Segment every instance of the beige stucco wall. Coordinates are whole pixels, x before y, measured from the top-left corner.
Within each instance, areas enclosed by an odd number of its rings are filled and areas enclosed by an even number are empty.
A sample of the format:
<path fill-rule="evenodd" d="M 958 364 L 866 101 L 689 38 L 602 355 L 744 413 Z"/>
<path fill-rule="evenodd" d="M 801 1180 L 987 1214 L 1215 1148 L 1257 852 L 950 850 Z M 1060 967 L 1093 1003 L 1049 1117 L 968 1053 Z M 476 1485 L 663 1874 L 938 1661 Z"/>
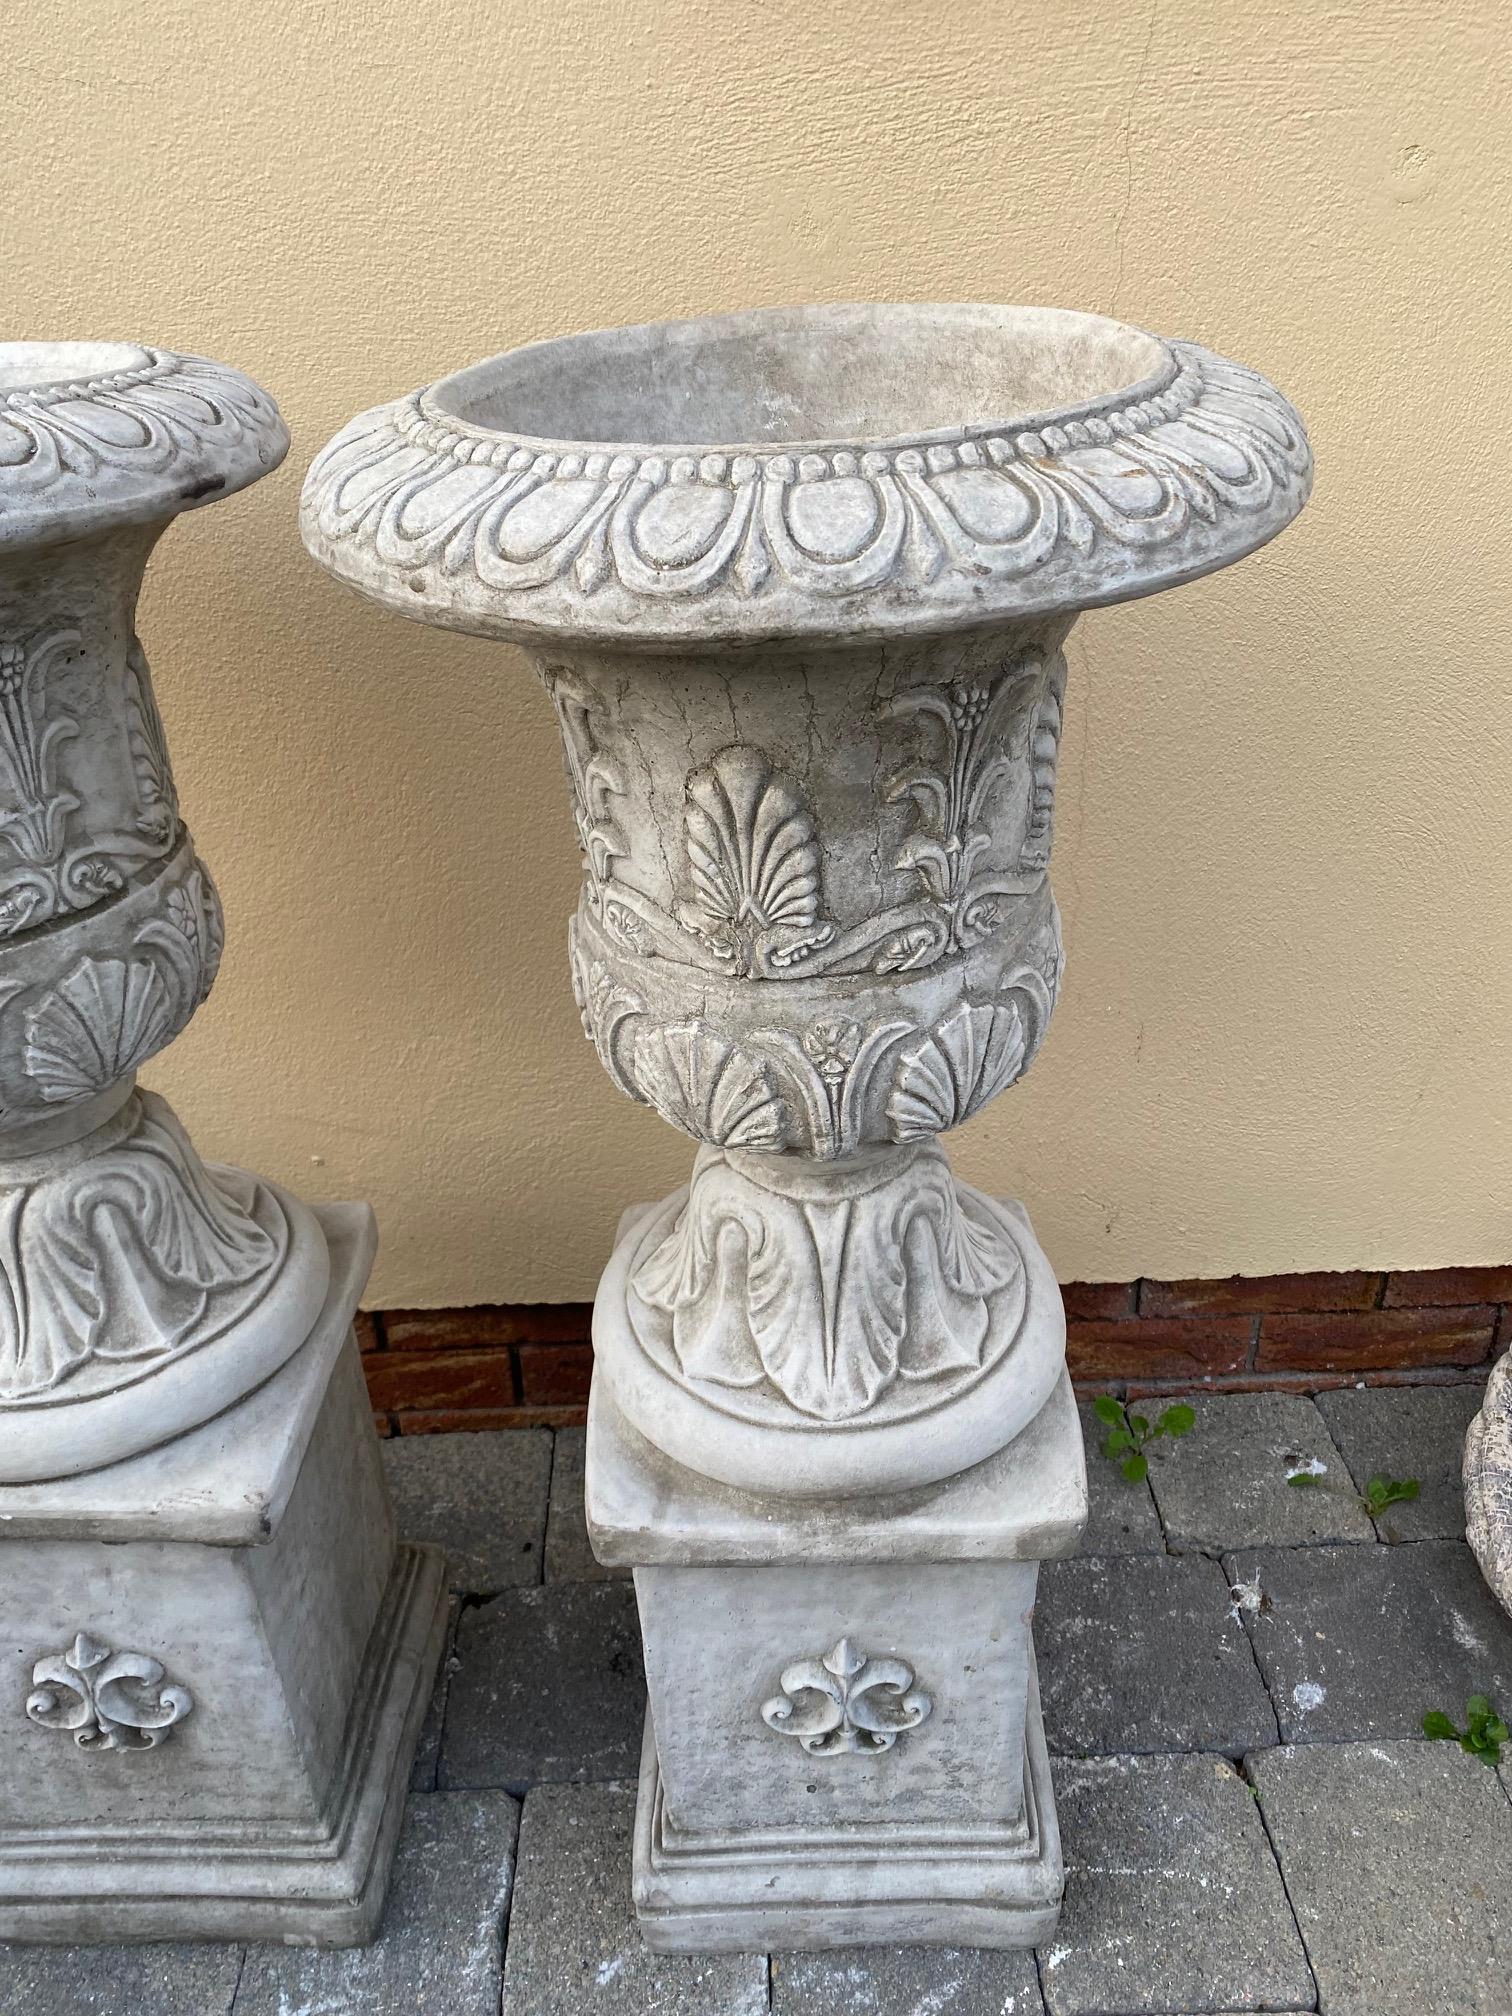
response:
<path fill-rule="evenodd" d="M 514 654 L 387 619 L 340 592 L 304 558 L 294 520 L 303 466 L 350 412 L 512 342 L 582 326 L 809 297 L 981 297 L 1097 308 L 1228 351 L 1273 375 L 1309 419 L 1320 471 L 1312 508 L 1278 546 L 1218 579 L 1084 621 L 1074 640 L 1055 867 L 1070 960 L 1061 1009 L 1033 1076 L 955 1140 L 966 1176 L 1025 1197 L 1063 1275 L 1107 1277 L 1506 1260 L 1512 1253 L 1512 567 L 1506 516 L 1512 28 L 1501 0 L 1138 1 L 628 0 L 55 0 L 14 10 L 6 28 L 0 251 L 12 334 L 130 336 L 208 352 L 248 368 L 277 394 L 296 439 L 286 470 L 245 497 L 179 523 L 158 555 L 141 615 L 189 813 L 227 902 L 231 946 L 213 1002 L 149 1080 L 174 1098 L 204 1146 L 326 1195 L 370 1197 L 384 1225 L 376 1304 L 587 1295 L 621 1204 L 680 1181 L 688 1145 L 613 1091 L 577 1030 L 563 952 L 577 861 L 549 707 Z"/>

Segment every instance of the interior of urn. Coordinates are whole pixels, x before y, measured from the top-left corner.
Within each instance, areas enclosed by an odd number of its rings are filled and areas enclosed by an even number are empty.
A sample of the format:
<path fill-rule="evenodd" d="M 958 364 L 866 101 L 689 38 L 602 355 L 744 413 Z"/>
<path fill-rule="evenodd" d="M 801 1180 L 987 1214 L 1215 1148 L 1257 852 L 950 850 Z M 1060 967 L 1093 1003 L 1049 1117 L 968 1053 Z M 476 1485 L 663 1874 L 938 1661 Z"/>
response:
<path fill-rule="evenodd" d="M 0 342 L 0 392 L 29 389 L 82 381 L 141 369 L 152 361 L 147 352 L 139 346 L 127 343 L 102 341 L 22 342 Z"/>
<path fill-rule="evenodd" d="M 880 442 L 941 431 L 1025 425 L 1094 410 L 1156 390 L 1175 369 L 1165 344 L 1144 332 L 1101 316 L 1060 310 L 989 305 L 853 305 L 781 309 L 606 330 L 539 343 L 488 360 L 441 382 L 430 395 L 436 410 L 475 426 L 534 439 L 608 446 L 765 447 L 830 442 Z"/>

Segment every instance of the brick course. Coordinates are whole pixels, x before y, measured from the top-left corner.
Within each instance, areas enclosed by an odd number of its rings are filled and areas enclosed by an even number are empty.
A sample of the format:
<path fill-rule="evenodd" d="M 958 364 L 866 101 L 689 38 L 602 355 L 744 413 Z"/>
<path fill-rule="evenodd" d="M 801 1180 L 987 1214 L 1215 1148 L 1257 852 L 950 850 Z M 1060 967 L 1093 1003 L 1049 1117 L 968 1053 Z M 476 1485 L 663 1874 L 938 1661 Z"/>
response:
<path fill-rule="evenodd" d="M 1327 1314 L 1280 1314 L 1262 1316 L 1256 1369 L 1269 1371 L 1293 1369 L 1329 1371 L 1375 1370 L 1444 1364 L 1474 1366 L 1491 1354 L 1498 1310 L 1485 1306 L 1460 1309 L 1413 1308 Z"/>
<path fill-rule="evenodd" d="M 1140 1316 L 1254 1315 L 1279 1311 L 1356 1311 L 1376 1308 L 1386 1278 L 1380 1273 L 1340 1272 L 1169 1282 L 1147 1280 L 1139 1283 L 1138 1308 Z"/>
<path fill-rule="evenodd" d="M 1188 1389 L 1318 1391 L 1346 1384 L 1436 1383 L 1482 1376 L 1492 1353 L 1512 1340 L 1512 1265 L 1409 1271 L 1359 1270 L 1207 1280 L 1065 1283 L 1069 1367 L 1078 1386 L 1153 1397 Z M 590 1303 L 367 1312 L 356 1320 L 379 1432 L 401 1434 L 509 1427 L 578 1425 L 584 1418 L 592 1372 Z"/>
<path fill-rule="evenodd" d="M 1097 1321 L 1068 1323 L 1067 1356 L 1073 1379 L 1136 1377 L 1200 1378 L 1205 1374 L 1239 1371 L 1248 1364 L 1255 1328 L 1253 1318 L 1235 1316 L 1194 1320 L 1137 1319 L 1119 1322 Z"/>

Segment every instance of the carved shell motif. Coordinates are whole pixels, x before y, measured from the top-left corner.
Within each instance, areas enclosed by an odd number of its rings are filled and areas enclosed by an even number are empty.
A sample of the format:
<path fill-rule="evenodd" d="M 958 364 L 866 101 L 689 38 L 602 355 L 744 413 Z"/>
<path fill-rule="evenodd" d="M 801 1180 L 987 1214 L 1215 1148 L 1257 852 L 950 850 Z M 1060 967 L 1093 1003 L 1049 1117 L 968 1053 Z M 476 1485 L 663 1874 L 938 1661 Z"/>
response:
<path fill-rule="evenodd" d="M 681 920 L 741 974 L 767 959 L 779 967 L 793 964 L 834 935 L 834 926 L 821 917 L 821 850 L 812 814 L 798 786 L 776 771 L 761 752 L 741 745 L 725 749 L 688 779 L 685 830 L 693 895 L 679 910 Z"/>
<path fill-rule="evenodd" d="M 25 1068 L 44 1101 L 55 1104 L 87 1097 L 109 1087 L 166 1044 L 177 1028 L 177 1009 L 159 966 L 151 960 L 84 959 L 26 1018 Z"/>
<path fill-rule="evenodd" d="M 647 1028 L 636 1040 L 634 1077 L 641 1094 L 668 1122 L 698 1140 L 719 1146 L 776 1149 L 784 1144 L 788 1113 L 775 1090 L 771 1070 L 742 1050 L 712 1035 L 699 1023 Z"/>
<path fill-rule="evenodd" d="M 961 1003 L 918 1043 L 900 1054 L 887 1104 L 887 1116 L 892 1139 L 901 1142 L 931 1137 L 962 1122 L 1018 1077 L 1025 1065 L 1026 1037 L 1019 1008 L 1012 1000 L 982 1004 Z"/>

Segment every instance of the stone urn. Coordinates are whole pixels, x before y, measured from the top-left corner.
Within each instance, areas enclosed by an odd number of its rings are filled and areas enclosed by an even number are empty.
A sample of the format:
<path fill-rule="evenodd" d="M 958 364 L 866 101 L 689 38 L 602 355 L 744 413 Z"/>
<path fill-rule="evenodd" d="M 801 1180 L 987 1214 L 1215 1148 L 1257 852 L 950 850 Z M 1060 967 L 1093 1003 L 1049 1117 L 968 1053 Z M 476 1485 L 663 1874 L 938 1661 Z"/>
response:
<path fill-rule="evenodd" d="M 133 613 L 149 553 L 176 514 L 233 493 L 278 466 L 288 439 L 273 402 L 241 374 L 201 359 L 119 344 L 0 345 L 0 1418 L 0 1483 L 81 1472 L 153 1445 L 215 1414 L 271 1373 L 303 1340 L 325 1300 L 329 1271 L 324 1241 L 308 1209 L 272 1184 L 202 1164 L 166 1102 L 134 1088 L 134 1073 L 183 1029 L 214 982 L 223 939 L 219 900 L 179 812 L 166 743 Z"/>
<path fill-rule="evenodd" d="M 1298 416 L 1262 378 L 1215 355 L 1096 316 L 1007 306 L 860 306 L 780 310 L 587 334 L 512 351 L 354 419 L 317 458 L 304 489 L 303 537 L 333 575 L 408 617 L 524 645 L 557 708 L 585 873 L 569 951 L 584 1026 L 613 1082 L 698 1143 L 688 1188 L 627 1213 L 596 1300 L 587 1508 L 600 1557 L 636 1567 L 651 1697 L 635 1878 L 643 1927 L 663 1947 L 823 1944 L 870 1938 L 1012 1943 L 1043 1936 L 1059 1899 L 1060 1861 L 1036 1707 L 1028 1622 L 1038 1558 L 1075 1547 L 1086 1496 L 1057 1284 L 1021 1207 L 958 1184 L 937 1140 L 1022 1076 L 1045 1037 L 1062 975 L 1060 930 L 1049 878 L 1067 635 L 1079 611 L 1185 582 L 1256 549 L 1302 508 L 1311 462 Z"/>
<path fill-rule="evenodd" d="M 1512 1614 L 1512 1358 L 1504 1354 L 1491 1371 L 1481 1407 L 1467 1430 L 1463 1453 L 1462 1478 L 1466 1507 L 1466 1536 L 1486 1581 L 1504 1609 Z"/>
<path fill-rule="evenodd" d="M 310 1208 L 270 1181 L 202 1161 L 166 1101 L 135 1086 L 135 1073 L 183 1029 L 214 983 L 223 939 L 217 892 L 182 820 L 147 661 L 134 627 L 138 593 L 151 550 L 177 514 L 227 497 L 279 466 L 289 442 L 274 403 L 247 377 L 218 363 L 131 343 L 0 344 L 0 1610 L 0 1699 L 9 1704 L 0 1795 L 0 1939 L 267 1937 L 349 1944 L 374 1930 L 444 1613 L 444 1568 L 431 1552 L 397 1548 L 351 1325 L 375 1246 L 371 1213 L 357 1205 Z"/>

